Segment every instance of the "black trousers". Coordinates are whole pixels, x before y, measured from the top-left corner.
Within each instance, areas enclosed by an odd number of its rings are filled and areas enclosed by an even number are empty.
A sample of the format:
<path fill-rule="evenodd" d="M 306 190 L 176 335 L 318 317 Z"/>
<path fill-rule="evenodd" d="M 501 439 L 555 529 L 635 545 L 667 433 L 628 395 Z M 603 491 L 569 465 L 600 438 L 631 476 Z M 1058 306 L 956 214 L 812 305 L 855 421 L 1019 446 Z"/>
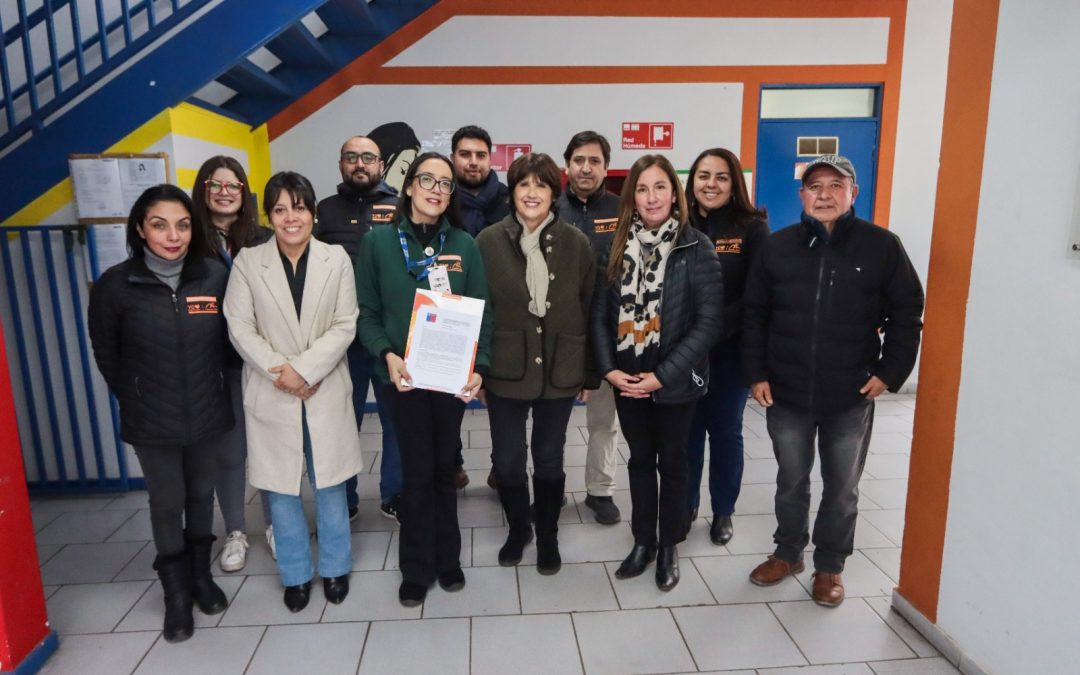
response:
<path fill-rule="evenodd" d="M 454 482 L 455 458 L 460 442 L 460 432 L 465 406 L 463 402 L 449 394 L 416 389 L 401 393 L 392 385 L 385 385 L 391 407 L 402 463 L 403 484 L 399 511 L 400 527 L 399 564 L 404 580 L 427 586 L 434 582 L 438 574 L 460 568 L 460 534 L 457 515 L 457 497 Z"/>
<path fill-rule="evenodd" d="M 685 538 L 688 469 L 686 447 L 696 402 L 671 405 L 658 404 L 649 399 L 634 399 L 622 397 L 616 392 L 616 408 L 623 434 L 627 440 L 630 451 L 628 469 L 632 506 L 631 526 L 636 544 L 652 545 L 658 543 L 657 527 L 659 523 L 659 545 L 673 546 Z M 657 481 L 657 470 L 659 470 L 659 491 Z"/>
<path fill-rule="evenodd" d="M 196 538 L 211 535 L 213 518 L 213 488 L 218 469 L 215 439 L 210 441 L 186 446 L 133 446 L 145 479 L 149 498 L 151 526 L 156 551 L 161 557 L 179 553 L 185 549 L 184 530 Z"/>
<path fill-rule="evenodd" d="M 491 429 L 493 470 L 500 485 L 513 486 L 528 485 L 528 476 L 526 468 L 528 447 L 531 446 L 535 476 L 541 480 L 558 480 L 564 477 L 563 468 L 563 454 L 566 438 L 566 432 L 575 398 L 521 400 L 498 397 L 489 390 L 486 394 Z M 531 443 L 526 443 L 526 422 L 531 409 L 533 418 Z"/>

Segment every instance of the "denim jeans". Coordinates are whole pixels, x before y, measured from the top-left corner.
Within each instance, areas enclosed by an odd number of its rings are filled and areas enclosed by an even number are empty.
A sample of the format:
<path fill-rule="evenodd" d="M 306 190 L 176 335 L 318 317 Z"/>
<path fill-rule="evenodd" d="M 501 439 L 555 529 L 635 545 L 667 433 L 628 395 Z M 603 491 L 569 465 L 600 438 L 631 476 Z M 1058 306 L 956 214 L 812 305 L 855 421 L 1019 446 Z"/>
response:
<path fill-rule="evenodd" d="M 354 342 L 346 352 L 353 386 L 353 403 L 359 432 L 363 422 L 369 383 L 373 386 L 382 433 L 380 480 L 380 499 L 384 504 L 400 494 L 402 487 L 401 460 L 388 397 L 383 387 L 374 374 L 375 361 L 359 342 Z M 346 481 L 346 492 L 349 508 L 358 507 L 359 497 L 357 492 L 358 480 L 355 476 Z"/>
<path fill-rule="evenodd" d="M 829 415 L 820 415 L 776 402 L 767 409 L 767 425 L 778 464 L 775 510 L 778 523 L 774 536 L 776 557 L 789 562 L 800 561 L 809 539 L 810 474 L 815 460 L 815 435 L 817 440 L 823 482 L 822 501 L 815 521 L 813 534 L 815 570 L 827 573 L 841 573 L 848 555 L 852 554 L 859 494 L 858 485 L 863 469 L 872 432 L 874 405 L 873 401 L 863 401 L 852 409 Z"/>
<path fill-rule="evenodd" d="M 308 478 L 314 491 L 319 553 L 319 575 L 326 578 L 346 575 L 351 570 L 351 537 L 344 483 L 328 486 L 318 486 L 313 464 L 311 442 L 305 413 L 302 419 L 303 429 L 303 450 L 306 462 Z M 268 492 L 273 521 L 278 569 L 284 586 L 295 586 L 311 580 L 314 575 L 310 544 L 310 534 L 300 495 Z"/>
<path fill-rule="evenodd" d="M 688 462 L 688 512 L 698 508 L 700 499 L 700 487 L 704 461 L 706 431 L 709 439 L 709 489 L 712 512 L 717 515 L 732 516 L 740 490 L 744 464 L 744 450 L 742 421 L 749 390 L 743 383 L 738 348 L 723 346 L 713 350 L 710 356 L 710 380 L 708 393 L 699 400 L 691 427 L 687 450 Z"/>
<path fill-rule="evenodd" d="M 487 403 L 491 428 L 493 469 L 500 486 L 514 487 L 528 484 L 528 475 L 526 467 L 527 453 L 531 446 L 534 468 L 534 475 L 537 479 L 550 481 L 564 479 L 563 456 L 567 429 L 575 398 L 522 400 L 503 398 L 487 391 Z M 526 442 L 526 422 L 531 409 L 533 419 L 531 443 Z"/>

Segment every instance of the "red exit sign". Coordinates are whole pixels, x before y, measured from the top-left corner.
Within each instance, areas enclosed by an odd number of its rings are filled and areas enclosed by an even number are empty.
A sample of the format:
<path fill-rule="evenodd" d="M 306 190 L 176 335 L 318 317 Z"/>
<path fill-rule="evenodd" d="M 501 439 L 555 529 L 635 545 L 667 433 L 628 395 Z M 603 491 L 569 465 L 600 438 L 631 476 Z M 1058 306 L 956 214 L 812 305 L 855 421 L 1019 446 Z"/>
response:
<path fill-rule="evenodd" d="M 622 149 L 626 150 L 641 149 L 673 149 L 673 138 L 674 122 L 623 122 L 622 127 Z"/>

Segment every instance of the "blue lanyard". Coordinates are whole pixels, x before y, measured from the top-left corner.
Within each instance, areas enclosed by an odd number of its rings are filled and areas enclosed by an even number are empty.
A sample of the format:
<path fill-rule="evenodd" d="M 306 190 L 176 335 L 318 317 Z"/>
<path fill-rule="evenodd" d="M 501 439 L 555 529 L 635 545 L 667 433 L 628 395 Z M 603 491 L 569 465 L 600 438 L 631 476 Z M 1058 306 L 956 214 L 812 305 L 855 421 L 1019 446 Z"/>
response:
<path fill-rule="evenodd" d="M 443 250 L 446 238 L 446 230 L 440 231 L 438 250 L 432 255 L 417 261 L 410 260 L 405 232 L 399 229 L 398 232 L 403 254 L 408 272 L 414 275 L 419 282 L 426 279 L 430 271 L 430 267 L 436 260 Z M 415 270 L 422 269 L 424 270 L 418 274 Z"/>

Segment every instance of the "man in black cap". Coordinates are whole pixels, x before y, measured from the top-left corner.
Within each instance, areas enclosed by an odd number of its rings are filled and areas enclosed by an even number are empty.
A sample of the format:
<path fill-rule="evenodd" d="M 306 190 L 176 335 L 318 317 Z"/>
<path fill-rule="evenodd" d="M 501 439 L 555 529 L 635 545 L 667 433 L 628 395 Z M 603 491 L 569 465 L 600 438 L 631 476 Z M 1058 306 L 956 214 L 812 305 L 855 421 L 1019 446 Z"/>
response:
<path fill-rule="evenodd" d="M 778 526 L 774 534 L 775 552 L 749 575 L 752 583 L 768 587 L 804 570 L 802 556 L 809 539 L 810 474 L 815 460 L 815 436 L 820 457 L 823 496 L 813 530 L 815 572 L 811 597 L 820 605 L 836 607 L 845 599 L 841 576 L 846 558 L 852 553 L 857 514 L 858 486 L 870 440 L 875 398 L 886 390 L 897 391 L 912 372 L 921 334 L 924 298 L 921 283 L 896 234 L 857 217 L 853 207 L 858 191 L 854 167 L 846 157 L 825 154 L 811 162 L 803 172 L 800 194 L 804 209 L 800 222 L 768 237 L 748 276 L 744 302 L 742 345 L 743 369 L 754 399 L 767 409 L 767 424 L 778 466 L 775 508 Z"/>

